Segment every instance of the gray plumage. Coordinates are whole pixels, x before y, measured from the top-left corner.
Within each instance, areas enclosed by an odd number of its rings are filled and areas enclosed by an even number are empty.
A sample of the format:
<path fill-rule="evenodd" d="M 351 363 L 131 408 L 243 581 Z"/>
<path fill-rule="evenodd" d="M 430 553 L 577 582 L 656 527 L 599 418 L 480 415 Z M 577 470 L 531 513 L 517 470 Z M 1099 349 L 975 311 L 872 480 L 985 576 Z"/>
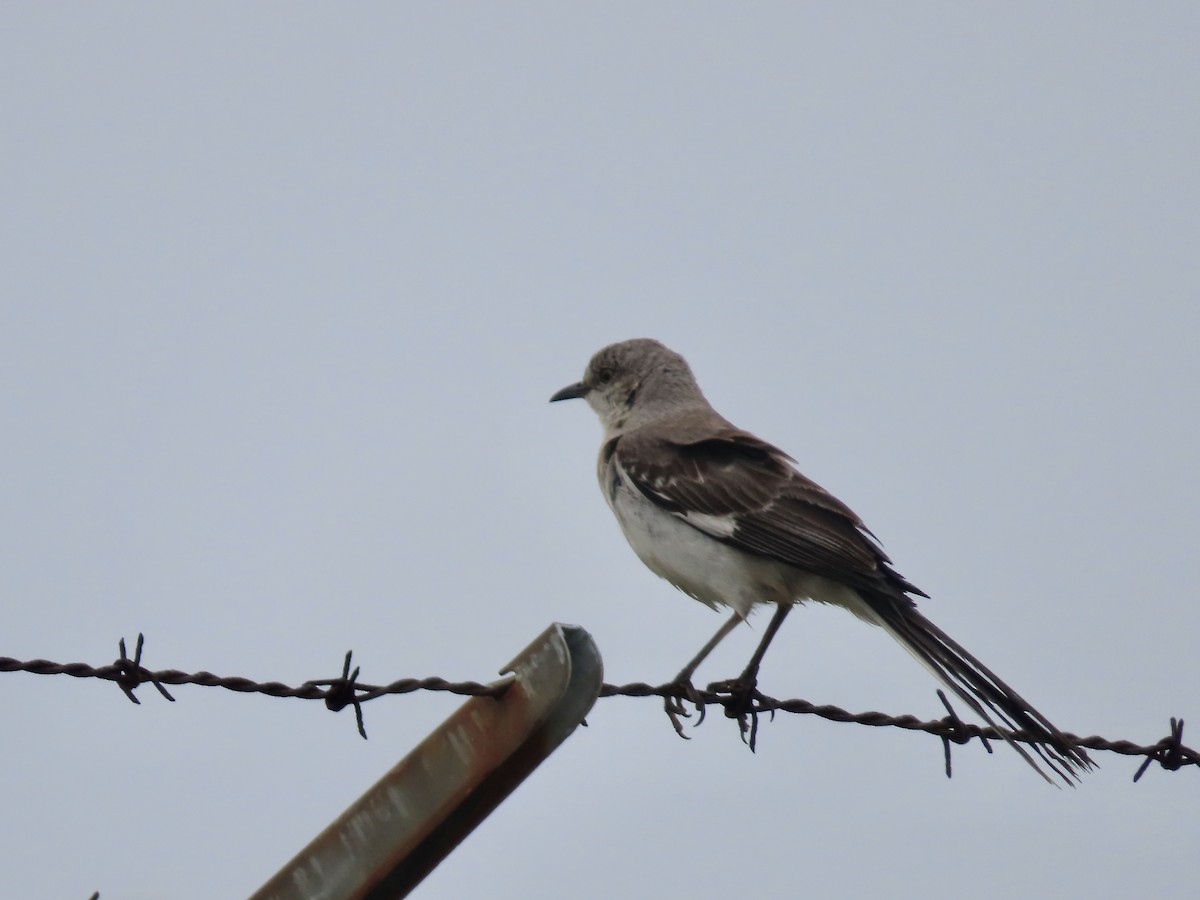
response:
<path fill-rule="evenodd" d="M 693 597 L 713 607 L 728 606 L 744 619 L 755 603 L 793 604 L 811 600 L 842 606 L 867 621 L 883 627 L 944 684 L 989 723 L 1025 733 L 1035 754 L 1068 784 L 1092 764 L 1088 757 L 1016 692 L 918 611 L 912 597 L 928 596 L 894 569 L 878 542 L 851 508 L 799 472 L 788 454 L 725 420 L 709 405 L 684 358 L 655 340 L 636 339 L 607 346 L 593 356 L 581 381 L 557 392 L 551 400 L 583 397 L 600 417 L 604 432 L 597 473 L 602 491 L 632 548 L 650 569 Z M 1045 778 L 1045 774 L 1022 745 L 1008 741 Z M 729 625 L 692 664 L 697 663 L 733 625 Z"/>

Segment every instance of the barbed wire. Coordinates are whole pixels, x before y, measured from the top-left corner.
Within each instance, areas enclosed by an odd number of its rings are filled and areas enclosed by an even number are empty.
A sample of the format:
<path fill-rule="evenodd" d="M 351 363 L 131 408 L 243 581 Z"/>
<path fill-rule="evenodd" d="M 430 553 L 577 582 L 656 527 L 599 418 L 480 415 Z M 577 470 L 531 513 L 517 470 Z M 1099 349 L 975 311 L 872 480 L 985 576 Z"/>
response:
<path fill-rule="evenodd" d="M 99 679 L 115 682 L 132 703 L 141 704 L 134 691 L 148 682 L 168 701 L 176 701 L 166 687 L 188 684 L 221 688 L 236 692 L 321 701 L 333 712 L 353 706 L 359 735 L 367 738 L 361 704 L 380 697 L 423 691 L 445 692 L 458 695 L 500 697 L 513 682 L 512 676 L 489 684 L 466 681 L 453 682 L 438 677 L 398 679 L 382 686 L 358 682 L 360 667 L 351 668 L 353 651 L 345 653 L 340 677 L 306 681 L 295 687 L 277 681 L 259 682 L 241 676 L 219 676 L 207 671 L 189 673 L 174 669 L 152 671 L 141 665 L 145 637 L 139 633 L 133 658 L 128 656 L 124 639 L 119 640 L 119 657 L 113 663 L 98 667 L 83 663 L 57 663 L 43 659 L 23 661 L 0 656 L 0 671 Z M 853 713 L 833 705 L 818 705 L 802 699 L 777 699 L 755 692 L 753 704 L 747 709 L 744 698 L 737 698 L 724 691 L 692 690 L 677 683 L 656 685 L 634 682 L 621 685 L 603 684 L 599 697 L 651 697 L 674 699 L 695 704 L 702 723 L 707 706 L 723 706 L 726 716 L 739 719 L 744 739 L 749 726 L 752 746 L 759 714 L 787 713 L 816 716 L 830 721 L 924 732 L 939 737 L 943 742 L 946 775 L 951 776 L 951 744 L 963 745 L 978 738 L 990 754 L 990 741 L 1005 738 L 996 728 L 961 721 L 942 691 L 937 692 L 948 713 L 942 719 L 924 720 L 912 715 L 892 715 L 875 711 Z M 1065 736 L 1081 748 L 1145 758 L 1132 779 L 1137 782 L 1154 761 L 1168 772 L 1188 766 L 1200 766 L 1200 753 L 1182 743 L 1183 719 L 1170 718 L 1170 733 L 1154 744 L 1142 745 L 1126 740 L 1112 740 L 1096 735 L 1082 737 L 1066 732 Z M 1008 734 L 1016 742 L 1033 743 L 1035 739 L 1018 730 Z"/>

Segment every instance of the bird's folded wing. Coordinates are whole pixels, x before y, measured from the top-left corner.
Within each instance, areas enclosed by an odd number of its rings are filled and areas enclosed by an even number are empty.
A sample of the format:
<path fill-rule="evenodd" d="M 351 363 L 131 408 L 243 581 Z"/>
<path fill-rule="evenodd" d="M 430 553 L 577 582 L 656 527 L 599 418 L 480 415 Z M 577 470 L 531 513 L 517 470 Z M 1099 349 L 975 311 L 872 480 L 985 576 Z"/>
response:
<path fill-rule="evenodd" d="M 892 569 L 888 558 L 854 511 L 795 469 L 786 453 L 749 433 L 731 426 L 671 441 L 642 430 L 621 436 L 613 449 L 614 461 L 633 485 L 653 503 L 719 541 L 870 592 L 882 592 L 899 600 L 906 592 L 926 596 Z"/>

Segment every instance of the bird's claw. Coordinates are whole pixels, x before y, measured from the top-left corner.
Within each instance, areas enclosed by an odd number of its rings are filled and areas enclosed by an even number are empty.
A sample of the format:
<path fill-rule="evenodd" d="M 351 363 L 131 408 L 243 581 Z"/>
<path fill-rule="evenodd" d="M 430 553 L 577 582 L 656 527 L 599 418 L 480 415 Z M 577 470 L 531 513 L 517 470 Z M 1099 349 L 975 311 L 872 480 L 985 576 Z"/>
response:
<path fill-rule="evenodd" d="M 691 714 L 685 707 L 685 701 L 695 705 L 698 715 L 697 721 L 692 725 L 695 727 L 701 724 L 705 717 L 705 706 L 700 697 L 699 693 L 688 678 L 680 678 L 667 686 L 672 692 L 664 696 L 664 709 L 677 734 L 684 739 L 690 739 L 684 732 L 681 718 L 690 718 Z"/>
<path fill-rule="evenodd" d="M 756 676 L 743 674 L 740 678 L 708 684 L 707 691 L 720 695 L 719 701 L 724 708 L 726 717 L 737 719 L 742 739 L 753 753 L 756 748 L 758 725 L 758 716 L 762 708 L 761 704 L 772 699 L 758 691 Z M 773 720 L 774 708 L 767 709 Z"/>

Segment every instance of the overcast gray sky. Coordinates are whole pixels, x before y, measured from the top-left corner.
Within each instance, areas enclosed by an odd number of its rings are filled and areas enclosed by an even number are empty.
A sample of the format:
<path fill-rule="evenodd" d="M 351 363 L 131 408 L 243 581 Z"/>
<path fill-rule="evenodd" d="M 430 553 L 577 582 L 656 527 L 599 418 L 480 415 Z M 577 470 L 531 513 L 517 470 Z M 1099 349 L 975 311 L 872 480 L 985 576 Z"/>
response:
<path fill-rule="evenodd" d="M 1196 676 L 1200 281 L 1200 10 L 1195 3 L 392 4 L 7 2 L 0 11 L 0 466 L 0 655 L 109 662 L 119 637 L 147 633 L 147 664 L 295 682 L 334 675 L 351 647 L 369 682 L 428 675 L 485 681 L 552 620 L 580 623 L 598 640 L 609 681 L 667 681 L 720 620 L 645 570 L 626 546 L 593 481 L 599 428 L 585 405 L 546 403 L 605 342 L 652 335 L 684 353 L 723 414 L 781 446 L 867 520 L 904 574 L 932 595 L 921 608 L 1068 731 L 1155 742 L 1173 714 L 1200 718 Z M 788 716 L 763 724 L 755 756 L 720 715 L 679 741 L 654 700 L 610 699 L 419 889 L 418 897 L 923 896 L 933 889 L 980 896 L 1193 896 L 1199 774 L 1153 770 L 1133 786 L 1137 761 L 1106 754 L 1079 790 L 1051 790 L 1011 752 L 960 747 L 948 782 L 936 738 Z M 204 900 L 248 895 L 459 703 L 443 694 L 383 699 L 365 708 L 370 741 L 320 706 L 181 686 L 172 705 L 145 688 L 136 708 L 111 684 L 13 674 L 1 676 L 0 896 Z M 760 686 L 773 695 L 936 718 L 935 684 L 895 643 L 837 609 L 805 609 L 790 618 L 767 658 Z M 740 672 L 758 634 L 743 630 L 698 675 L 702 683 Z"/>

